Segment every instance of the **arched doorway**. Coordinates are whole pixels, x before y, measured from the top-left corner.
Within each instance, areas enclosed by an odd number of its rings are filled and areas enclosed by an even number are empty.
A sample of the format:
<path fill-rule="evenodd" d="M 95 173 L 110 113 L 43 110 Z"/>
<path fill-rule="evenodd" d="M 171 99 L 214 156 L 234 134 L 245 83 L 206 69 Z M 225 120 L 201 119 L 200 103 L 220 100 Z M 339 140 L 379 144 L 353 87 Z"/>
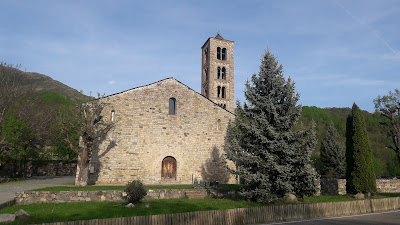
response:
<path fill-rule="evenodd" d="M 175 158 L 171 156 L 168 156 L 164 158 L 162 162 L 162 168 L 161 175 L 162 179 L 171 179 L 176 180 L 176 173 L 177 165 L 176 160 Z"/>

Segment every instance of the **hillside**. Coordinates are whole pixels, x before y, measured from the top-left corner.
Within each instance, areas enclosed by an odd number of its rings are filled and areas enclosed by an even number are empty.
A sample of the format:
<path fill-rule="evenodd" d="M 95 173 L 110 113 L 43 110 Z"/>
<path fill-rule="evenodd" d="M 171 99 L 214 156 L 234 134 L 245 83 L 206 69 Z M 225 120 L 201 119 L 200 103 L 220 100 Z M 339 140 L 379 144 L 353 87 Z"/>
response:
<path fill-rule="evenodd" d="M 395 155 L 391 150 L 386 148 L 386 144 L 392 141 L 385 134 L 385 128 L 378 123 L 385 120 L 379 113 L 370 113 L 366 111 L 363 111 L 363 115 L 365 120 L 371 146 L 374 156 L 374 163 L 377 176 L 389 176 L 400 175 L 400 168 L 396 159 Z M 351 113 L 351 108 L 320 108 L 313 106 L 303 106 L 302 115 L 299 121 L 306 125 L 310 125 L 313 119 L 316 123 L 317 145 L 313 155 L 314 162 L 318 160 L 319 156 L 319 150 L 321 145 L 321 141 L 325 134 L 328 125 L 332 120 L 340 136 L 340 141 L 343 146 L 344 151 L 345 141 L 346 119 Z"/>
<path fill-rule="evenodd" d="M 0 64 L 0 80 L 7 80 L 7 82 L 18 85 L 21 90 L 28 90 L 41 93 L 54 92 L 67 97 L 71 99 L 81 100 L 88 99 L 88 96 L 87 96 L 72 88 L 48 76 L 41 74 L 33 72 L 25 72 L 13 67 L 8 66 L 4 64 Z"/>

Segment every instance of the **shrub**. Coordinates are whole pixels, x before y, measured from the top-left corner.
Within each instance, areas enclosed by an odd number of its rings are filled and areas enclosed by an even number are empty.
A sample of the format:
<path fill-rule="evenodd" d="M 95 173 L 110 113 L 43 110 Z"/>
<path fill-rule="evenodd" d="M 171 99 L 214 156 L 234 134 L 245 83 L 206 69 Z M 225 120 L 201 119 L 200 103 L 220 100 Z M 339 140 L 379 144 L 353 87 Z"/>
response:
<path fill-rule="evenodd" d="M 131 182 L 128 182 L 124 191 L 126 192 L 127 196 L 125 197 L 128 202 L 131 203 L 135 203 L 141 201 L 147 194 L 147 192 L 144 187 L 143 183 L 139 180 L 135 180 Z"/>

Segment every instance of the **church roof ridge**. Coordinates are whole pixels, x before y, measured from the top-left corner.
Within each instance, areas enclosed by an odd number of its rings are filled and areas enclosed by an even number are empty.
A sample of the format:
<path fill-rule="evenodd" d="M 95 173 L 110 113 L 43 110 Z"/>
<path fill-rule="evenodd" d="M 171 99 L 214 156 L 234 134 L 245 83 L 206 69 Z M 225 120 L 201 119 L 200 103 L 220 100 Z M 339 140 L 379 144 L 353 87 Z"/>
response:
<path fill-rule="evenodd" d="M 174 80 L 187 88 L 192 91 L 216 105 L 222 109 L 234 115 L 234 113 L 229 111 L 230 110 L 224 109 L 224 108 L 220 106 L 216 103 L 198 92 L 191 88 L 187 85 L 185 84 L 173 77 L 168 77 L 155 82 L 149 84 L 136 87 L 112 94 L 96 99 L 97 100 L 106 98 L 117 95 L 133 90 L 145 87 L 159 83 L 163 82 L 167 80 Z"/>

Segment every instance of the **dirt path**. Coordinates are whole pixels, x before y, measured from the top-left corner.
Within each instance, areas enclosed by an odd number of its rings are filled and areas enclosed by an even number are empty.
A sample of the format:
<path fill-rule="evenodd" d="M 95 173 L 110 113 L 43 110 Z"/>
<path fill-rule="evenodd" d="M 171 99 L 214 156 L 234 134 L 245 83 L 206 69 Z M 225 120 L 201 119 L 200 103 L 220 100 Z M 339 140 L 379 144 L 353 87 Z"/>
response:
<path fill-rule="evenodd" d="M 35 189 L 47 187 L 58 186 L 73 186 L 75 177 L 69 176 L 61 176 L 53 177 L 34 177 L 27 179 L 29 180 L 4 183 L 0 184 L 0 204 L 4 203 L 13 199 L 14 199 L 15 192 Z"/>

